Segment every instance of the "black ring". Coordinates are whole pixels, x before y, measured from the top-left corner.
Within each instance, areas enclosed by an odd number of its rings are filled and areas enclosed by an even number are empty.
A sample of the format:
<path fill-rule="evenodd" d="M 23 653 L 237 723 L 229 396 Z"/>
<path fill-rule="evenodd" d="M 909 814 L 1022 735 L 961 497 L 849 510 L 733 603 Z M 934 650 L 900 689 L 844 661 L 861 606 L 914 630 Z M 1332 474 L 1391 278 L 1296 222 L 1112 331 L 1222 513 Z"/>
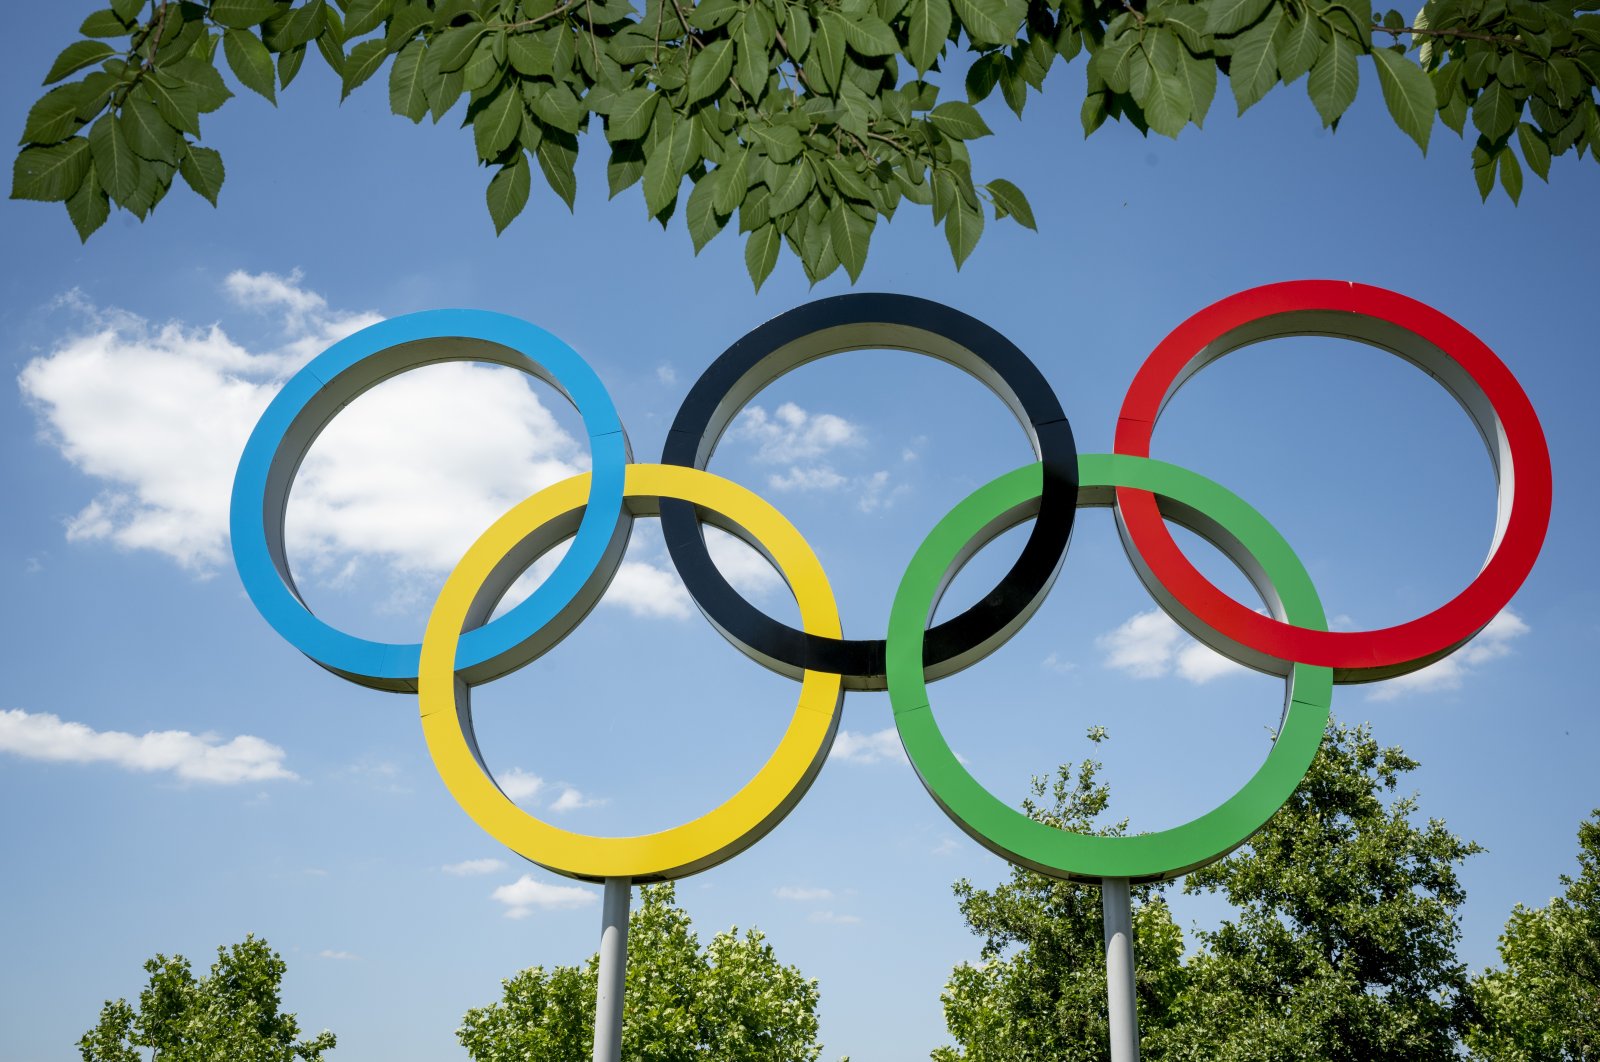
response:
<path fill-rule="evenodd" d="M 974 318 L 934 301 L 896 294 L 848 294 L 808 303 L 772 319 L 739 339 L 709 366 L 687 395 L 668 434 L 661 463 L 705 469 L 723 433 L 746 403 L 773 380 L 808 361 L 850 350 L 885 348 L 929 355 L 948 362 L 976 377 L 998 395 L 1019 419 L 1044 467 L 1043 490 L 1036 513 L 1014 514 L 1013 522 L 1037 516 L 1020 556 L 999 584 L 971 608 L 929 629 L 923 654 L 929 680 L 956 672 L 999 646 L 1034 612 L 1052 585 L 1068 546 L 1077 508 L 1077 451 L 1070 425 L 1053 390 L 1033 362 L 1000 333 Z M 795 677 L 804 669 L 843 675 L 847 689 L 884 690 L 884 640 L 840 640 L 804 634 L 759 611 L 734 590 L 711 560 L 695 506 L 681 500 L 661 499 L 660 522 L 669 553 L 685 587 L 710 622 L 736 646 L 769 668 Z"/>

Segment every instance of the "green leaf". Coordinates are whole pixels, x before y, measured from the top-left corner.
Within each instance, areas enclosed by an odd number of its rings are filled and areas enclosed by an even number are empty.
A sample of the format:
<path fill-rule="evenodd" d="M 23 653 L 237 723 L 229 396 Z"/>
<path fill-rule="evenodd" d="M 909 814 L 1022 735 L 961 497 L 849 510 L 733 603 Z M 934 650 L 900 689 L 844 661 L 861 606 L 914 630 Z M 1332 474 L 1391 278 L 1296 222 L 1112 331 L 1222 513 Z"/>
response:
<path fill-rule="evenodd" d="M 44 201 L 65 201 L 76 192 L 88 173 L 91 165 L 90 143 L 82 137 L 74 137 L 58 144 L 25 148 L 14 160 L 11 198 Z"/>
<path fill-rule="evenodd" d="M 715 171 L 721 175 L 715 185 L 714 205 L 716 212 L 724 216 L 729 216 L 736 210 L 744 197 L 749 185 L 748 167 L 753 152 L 737 148 L 733 153 L 731 159 Z"/>
<path fill-rule="evenodd" d="M 89 236 L 105 223 L 109 215 L 109 204 L 107 195 L 99 183 L 91 164 L 90 169 L 75 192 L 66 200 L 66 210 L 82 242 L 86 242 Z"/>
<path fill-rule="evenodd" d="M 389 76 L 389 96 L 391 112 L 404 116 L 418 124 L 428 111 L 428 102 L 422 75 L 422 66 L 425 53 L 425 45 L 421 39 L 414 39 L 406 44 L 395 57 Z"/>
<path fill-rule="evenodd" d="M 1277 60 L 1274 38 L 1280 13 L 1274 10 L 1268 17 L 1240 36 L 1236 42 L 1229 69 L 1230 85 L 1241 115 L 1264 96 L 1278 81 Z"/>
<path fill-rule="evenodd" d="M 853 20 L 847 19 L 843 25 L 847 44 L 860 55 L 870 57 L 893 55 L 899 50 L 899 43 L 890 27 L 875 15 L 866 13 Z"/>
<path fill-rule="evenodd" d="M 1037 231 L 1037 227 L 1031 206 L 1022 191 L 1013 183 L 1004 179 L 995 179 L 985 185 L 993 200 L 999 216 L 1011 216 L 1020 224 L 1031 230 Z"/>
<path fill-rule="evenodd" d="M 160 72 L 159 77 L 171 77 L 194 91 L 200 113 L 210 113 L 224 104 L 233 94 L 226 86 L 213 63 L 199 58 L 192 57 L 163 68 Z M 105 178 L 102 173 L 101 178 L 103 184 Z"/>
<path fill-rule="evenodd" d="M 130 25 L 136 21 L 139 14 L 146 4 L 146 0 L 111 0 L 111 7 L 115 14 L 125 23 Z"/>
<path fill-rule="evenodd" d="M 822 87 L 832 94 L 838 87 L 845 56 L 845 34 L 843 17 L 832 11 L 825 11 L 819 21 L 817 35 L 812 45 L 810 59 L 806 65 L 807 74 L 813 74 L 822 81 Z"/>
<path fill-rule="evenodd" d="M 830 157 L 826 161 L 826 166 L 837 193 L 862 202 L 871 202 L 871 191 L 861 176 L 853 168 L 849 162 L 843 159 Z"/>
<path fill-rule="evenodd" d="M 20 143 L 52 144 L 63 140 L 76 131 L 81 123 L 77 114 L 82 101 L 82 88 L 80 84 L 69 84 L 52 89 L 37 101 L 29 111 Z"/>
<path fill-rule="evenodd" d="M 919 73 L 927 71 L 936 61 L 948 38 L 953 18 L 950 0 L 909 0 L 906 7 L 908 32 L 905 54 Z"/>
<path fill-rule="evenodd" d="M 237 29 L 227 29 L 223 37 L 224 52 L 230 67 L 240 83 L 275 103 L 275 76 L 271 55 L 261 40 L 247 30 Z"/>
<path fill-rule="evenodd" d="M 574 208 L 576 192 L 575 166 L 577 157 L 576 141 L 571 135 L 560 130 L 546 129 L 535 150 L 535 154 L 548 184 L 566 204 L 570 211 Z"/>
<path fill-rule="evenodd" d="M 645 160 L 640 145 L 635 142 L 625 142 L 613 146 L 607 167 L 609 198 L 613 198 L 640 180 L 644 172 Z"/>
<path fill-rule="evenodd" d="M 120 122 L 129 144 L 136 154 L 148 160 L 161 160 L 175 165 L 179 159 L 181 137 L 173 127 L 168 124 L 148 95 L 136 89 L 124 102 Z"/>
<path fill-rule="evenodd" d="M 1385 102 L 1396 124 L 1415 141 L 1425 156 L 1436 111 L 1435 95 L 1432 83 L 1420 66 L 1401 55 L 1380 47 L 1372 52 Z"/>
<path fill-rule="evenodd" d="M 126 206 L 129 199 L 137 192 L 139 181 L 139 161 L 126 139 L 124 132 L 114 116 L 108 113 L 96 121 L 90 129 L 88 140 L 96 170 L 103 185 L 118 204 Z"/>
<path fill-rule="evenodd" d="M 993 133 L 974 107 L 964 101 L 952 100 L 939 105 L 930 112 L 928 119 L 940 132 L 959 140 L 976 139 Z"/>
<path fill-rule="evenodd" d="M 771 189 L 769 208 L 773 216 L 780 216 L 797 208 L 811 195 L 816 183 L 810 164 L 803 158 L 783 169 L 781 177 Z"/>
<path fill-rule="evenodd" d="M 347 97 L 351 91 L 370 78 L 379 68 L 387 58 L 389 53 L 384 41 L 374 39 L 357 44 L 351 51 L 344 64 L 342 75 L 341 100 Z"/>
<path fill-rule="evenodd" d="M 776 227 L 769 222 L 751 233 L 745 244 L 745 262 L 756 291 L 760 290 L 761 286 L 774 269 L 781 241 L 781 236 Z"/>
<path fill-rule="evenodd" d="M 395 5 L 395 0 L 351 0 L 346 10 L 344 32 L 347 39 L 358 37 L 377 29 L 392 12 Z"/>
<path fill-rule="evenodd" d="M 874 225 L 873 221 L 854 210 L 836 208 L 829 213 L 829 226 L 832 249 L 851 278 L 852 283 L 858 280 L 867 260 L 868 248 Z"/>
<path fill-rule="evenodd" d="M 1323 44 L 1317 28 L 1317 20 L 1311 17 L 1281 19 L 1277 33 L 1276 49 L 1280 78 L 1286 86 L 1310 71 L 1318 56 Z"/>
<path fill-rule="evenodd" d="M 715 203 L 720 187 L 725 182 L 715 177 L 715 171 L 695 183 L 686 206 L 685 219 L 696 254 L 725 227 L 728 214 L 716 210 Z"/>
<path fill-rule="evenodd" d="M 1519 125 L 1517 130 L 1519 143 L 1524 157 L 1530 167 L 1541 180 L 1548 182 L 1551 154 L 1550 149 L 1534 127 L 1524 122 Z"/>
<path fill-rule="evenodd" d="M 509 146 L 516 135 L 521 124 L 523 110 L 521 96 L 512 86 L 506 86 L 492 99 L 475 114 L 472 120 L 475 143 L 479 159 L 493 161 Z"/>
<path fill-rule="evenodd" d="M 182 83 L 165 83 L 162 78 L 148 77 L 141 82 L 141 90 L 147 92 L 167 123 L 184 133 L 199 137 L 199 108 L 196 94 L 192 88 Z"/>
<path fill-rule="evenodd" d="M 645 88 L 635 88 L 619 94 L 606 117 L 608 139 L 612 141 L 634 140 L 644 136 L 650 127 L 659 99 L 659 93 Z"/>
<path fill-rule="evenodd" d="M 486 190 L 487 205 L 498 236 L 526 206 L 531 191 L 531 172 L 525 152 L 519 151 L 511 162 L 501 167 L 491 180 Z"/>
<path fill-rule="evenodd" d="M 751 128 L 751 132 L 756 141 L 775 163 L 787 163 L 796 157 L 802 149 L 802 142 L 798 131 L 791 127 L 755 124 Z"/>
<path fill-rule="evenodd" d="M 944 225 L 946 238 L 958 271 L 977 244 L 982 232 L 984 221 L 982 212 L 970 206 L 960 197 L 946 216 Z"/>
<path fill-rule="evenodd" d="M 487 31 L 483 23 L 471 23 L 467 25 L 446 30 L 435 37 L 429 46 L 429 51 L 433 56 L 441 73 L 448 73 L 458 70 L 466 64 L 477 44 L 478 40 Z"/>
<path fill-rule="evenodd" d="M 300 6 L 289 9 L 288 13 L 280 19 L 276 18 L 264 26 L 264 38 L 271 49 L 280 52 L 308 44 L 322 32 L 325 22 L 324 0 L 309 0 Z"/>
<path fill-rule="evenodd" d="M 693 103 L 716 95 L 727 86 L 732 69 L 734 56 L 732 41 L 724 38 L 704 48 L 693 58 L 688 84 L 689 102 Z"/>
<path fill-rule="evenodd" d="M 538 35 L 531 33 L 518 33 L 507 36 L 507 59 L 517 72 L 529 77 L 553 75 L 554 70 L 551 50 Z"/>
<path fill-rule="evenodd" d="M 1013 41 L 1023 21 L 1027 7 L 1026 0 L 953 0 L 953 5 L 969 35 L 974 41 L 984 44 L 1008 44 Z"/>
<path fill-rule="evenodd" d="M 1183 75 L 1176 71 L 1167 71 L 1152 63 L 1147 63 L 1142 66 L 1147 72 L 1147 90 L 1140 102 L 1150 129 L 1161 135 L 1176 138 L 1189 119 L 1192 104 Z"/>
<path fill-rule="evenodd" d="M 83 37 L 100 38 L 115 38 L 129 36 L 132 26 L 130 22 L 122 19 L 112 8 L 94 12 L 85 18 L 78 31 Z"/>
<path fill-rule="evenodd" d="M 116 53 L 111 46 L 97 40 L 81 40 L 75 42 L 62 51 L 52 65 L 42 84 L 48 85 L 60 80 L 77 71 L 95 64 Z"/>
<path fill-rule="evenodd" d="M 1180 62 L 1177 76 L 1183 79 L 1190 101 L 1191 119 L 1197 127 L 1201 127 L 1215 96 L 1217 81 L 1217 71 L 1215 63 L 1209 59 L 1197 59 L 1186 54 Z"/>
<path fill-rule="evenodd" d="M 184 153 L 179 165 L 179 172 L 191 189 L 215 206 L 225 177 L 225 169 L 220 154 L 212 149 L 186 144 Z"/>
<path fill-rule="evenodd" d="M 1352 103 L 1356 95 L 1359 82 L 1359 69 L 1356 62 L 1356 44 L 1341 34 L 1335 33 L 1325 46 L 1321 56 L 1310 72 L 1307 85 L 1308 94 L 1326 126 L 1332 125 Z"/>
<path fill-rule="evenodd" d="M 1498 153 L 1500 183 L 1515 205 L 1519 202 L 1524 180 L 1522 170 L 1514 152 L 1507 147 Z"/>
<path fill-rule="evenodd" d="M 587 112 L 586 106 L 573 95 L 571 87 L 565 81 L 549 84 L 533 81 L 524 81 L 523 86 L 525 99 L 535 114 L 548 125 L 565 132 L 573 134 L 577 133 Z"/>
<path fill-rule="evenodd" d="M 775 39 L 770 17 L 765 16 L 765 10 L 752 7 L 739 25 L 736 35 L 737 46 L 736 55 L 735 78 L 741 89 L 752 99 L 759 99 L 766 89 L 770 70 L 770 51 Z"/>
<path fill-rule="evenodd" d="M 1214 35 L 1231 35 L 1255 23 L 1272 4 L 1272 0 L 1211 0 L 1206 6 L 1205 32 Z"/>
<path fill-rule="evenodd" d="M 211 19 L 225 27 L 243 29 L 254 27 L 280 13 L 287 6 L 276 0 L 213 0 L 209 14 Z"/>
<path fill-rule="evenodd" d="M 685 169 L 679 169 L 678 160 L 687 155 L 694 136 L 694 122 L 674 117 L 670 130 L 664 138 L 652 144 L 647 144 L 643 186 L 647 208 L 651 216 L 657 216 L 675 200 Z"/>
<path fill-rule="evenodd" d="M 1472 108 L 1473 121 L 1479 132 L 1492 142 L 1499 142 L 1511 132 L 1518 119 L 1520 106 L 1511 93 L 1497 82 L 1491 84 L 1480 93 Z"/>

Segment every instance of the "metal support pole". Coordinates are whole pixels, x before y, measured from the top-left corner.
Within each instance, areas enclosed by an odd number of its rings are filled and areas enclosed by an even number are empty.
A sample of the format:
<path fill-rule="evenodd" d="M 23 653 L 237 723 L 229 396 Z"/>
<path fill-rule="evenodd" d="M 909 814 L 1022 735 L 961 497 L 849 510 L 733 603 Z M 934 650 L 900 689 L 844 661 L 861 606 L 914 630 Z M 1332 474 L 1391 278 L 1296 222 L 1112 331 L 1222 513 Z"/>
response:
<path fill-rule="evenodd" d="M 621 1038 L 627 958 L 627 939 L 631 893 L 631 878 L 606 878 L 602 906 L 602 932 L 599 954 L 597 995 L 594 1032 L 593 1062 L 619 1062 L 621 1053 Z"/>
<path fill-rule="evenodd" d="M 1101 882 L 1106 962 L 1110 1050 L 1112 1062 L 1138 1062 L 1140 1041 L 1136 1005 L 1130 881 L 1126 878 L 1106 878 Z"/>

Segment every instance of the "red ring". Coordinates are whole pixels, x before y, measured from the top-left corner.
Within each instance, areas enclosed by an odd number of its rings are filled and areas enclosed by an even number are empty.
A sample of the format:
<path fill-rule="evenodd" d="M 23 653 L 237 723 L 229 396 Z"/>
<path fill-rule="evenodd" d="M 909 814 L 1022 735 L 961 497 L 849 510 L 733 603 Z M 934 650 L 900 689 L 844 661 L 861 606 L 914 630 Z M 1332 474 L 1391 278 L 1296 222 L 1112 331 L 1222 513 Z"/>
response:
<path fill-rule="evenodd" d="M 1285 666 L 1295 662 L 1334 668 L 1336 682 L 1370 681 L 1413 671 L 1450 653 L 1486 626 L 1509 601 L 1533 567 L 1548 526 L 1552 491 L 1549 452 L 1539 420 L 1517 380 L 1488 346 L 1452 319 L 1419 301 L 1379 288 L 1339 281 L 1296 281 L 1263 286 L 1230 296 L 1193 315 L 1162 341 L 1135 375 L 1119 415 L 1114 448 L 1117 453 L 1149 458 L 1153 427 L 1165 403 L 1191 373 L 1232 349 L 1271 337 L 1314 334 L 1364 341 L 1421 362 L 1418 349 L 1454 363 L 1486 401 L 1495 421 L 1487 425 L 1474 418 L 1491 441 L 1498 431 L 1510 467 L 1499 468 L 1502 534 L 1478 576 L 1452 600 L 1428 614 L 1391 628 L 1354 632 L 1315 631 L 1287 624 L 1249 609 L 1217 589 L 1187 560 L 1168 530 L 1149 491 L 1117 487 L 1118 512 L 1130 548 L 1148 565 L 1150 579 L 1198 623 L 1196 634 L 1220 651 L 1251 650 Z M 1397 348 L 1397 327 L 1423 343 L 1409 352 Z M 1455 395 L 1470 411 L 1471 393 Z M 1327 317 L 1331 314 L 1352 314 L 1348 323 Z"/>

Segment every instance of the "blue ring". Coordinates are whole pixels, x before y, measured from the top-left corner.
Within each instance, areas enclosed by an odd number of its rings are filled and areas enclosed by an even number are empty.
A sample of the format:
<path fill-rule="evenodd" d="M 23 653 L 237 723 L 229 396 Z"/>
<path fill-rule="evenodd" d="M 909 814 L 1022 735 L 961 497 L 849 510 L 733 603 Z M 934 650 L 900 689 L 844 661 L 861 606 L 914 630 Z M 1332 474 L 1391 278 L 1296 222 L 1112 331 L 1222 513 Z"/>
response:
<path fill-rule="evenodd" d="M 318 434 L 342 407 L 386 377 L 423 365 L 455 360 L 493 361 L 535 375 L 560 389 L 580 413 L 589 439 L 592 470 L 591 493 L 570 548 L 549 577 L 529 597 L 503 615 L 462 634 L 457 665 L 473 681 L 484 681 L 516 666 L 509 658 L 567 608 L 588 609 L 613 572 L 632 524 L 623 497 L 625 467 L 632 455 L 613 401 L 592 368 L 566 343 L 523 319 L 488 311 L 455 309 L 413 313 L 374 324 L 334 344 L 295 374 L 269 404 L 246 443 L 234 482 L 230 519 L 235 564 L 252 603 L 278 634 L 315 662 L 362 685 L 394 691 L 414 690 L 421 645 L 366 640 L 327 625 L 307 608 L 294 589 L 283 545 L 283 513 L 296 470 Z"/>

